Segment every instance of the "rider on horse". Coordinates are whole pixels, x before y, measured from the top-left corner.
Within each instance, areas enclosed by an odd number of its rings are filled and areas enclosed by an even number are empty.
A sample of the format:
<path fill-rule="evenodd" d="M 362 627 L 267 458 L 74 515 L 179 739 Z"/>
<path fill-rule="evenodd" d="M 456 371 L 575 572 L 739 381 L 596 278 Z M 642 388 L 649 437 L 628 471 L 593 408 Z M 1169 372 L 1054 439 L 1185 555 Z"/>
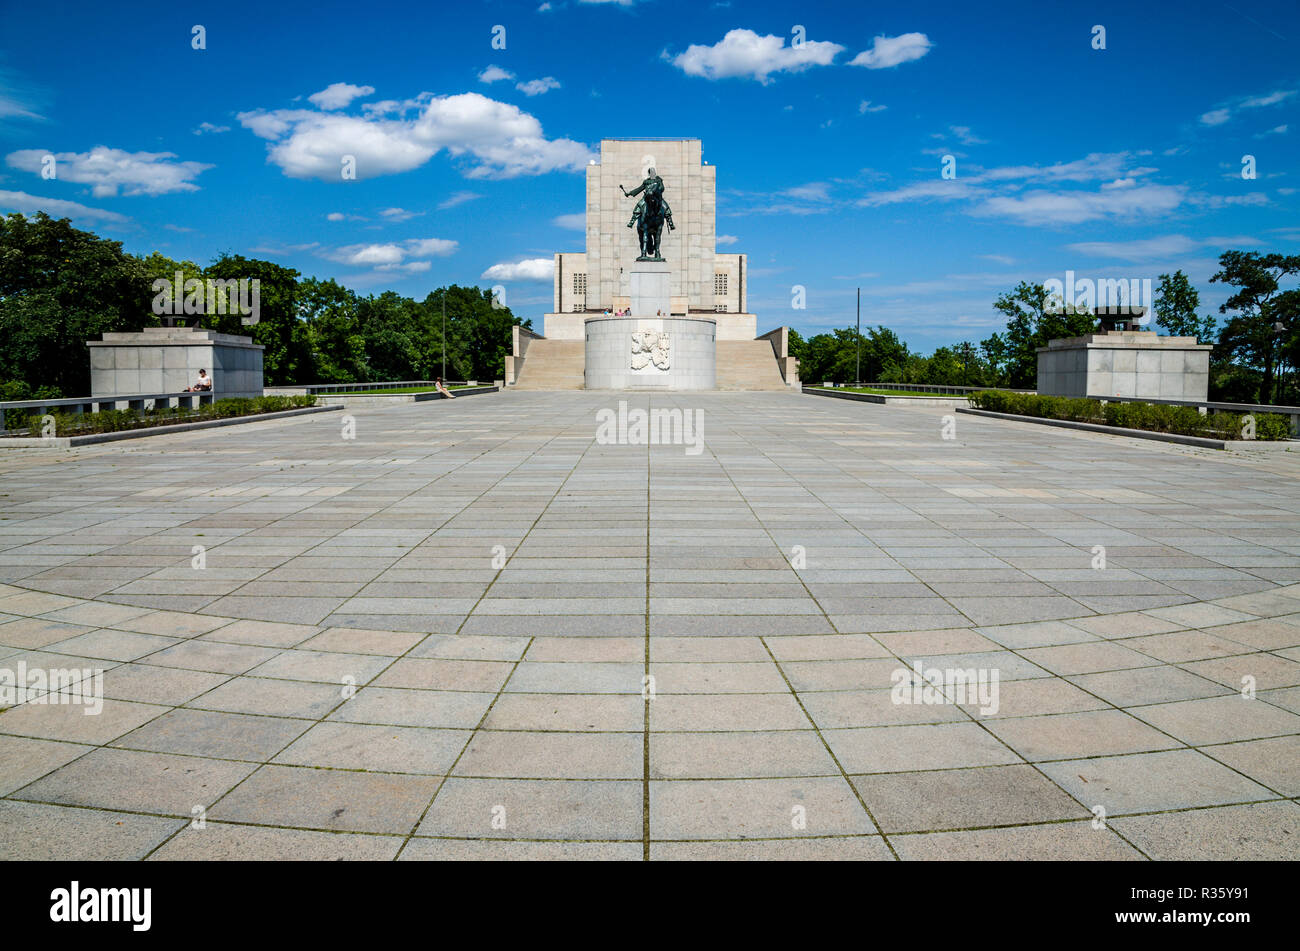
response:
<path fill-rule="evenodd" d="M 653 251 L 655 260 L 659 260 L 658 236 L 662 223 L 666 222 L 670 230 L 675 230 L 671 209 L 663 197 L 664 185 L 661 177 L 657 175 L 655 168 L 651 167 L 647 170 L 647 176 L 640 185 L 629 192 L 620 185 L 621 189 L 626 197 L 634 197 L 644 192 L 644 196 L 638 201 L 627 227 L 637 227 L 641 242 L 642 260 L 646 258 Z M 647 199 L 651 199 L 648 207 Z"/>

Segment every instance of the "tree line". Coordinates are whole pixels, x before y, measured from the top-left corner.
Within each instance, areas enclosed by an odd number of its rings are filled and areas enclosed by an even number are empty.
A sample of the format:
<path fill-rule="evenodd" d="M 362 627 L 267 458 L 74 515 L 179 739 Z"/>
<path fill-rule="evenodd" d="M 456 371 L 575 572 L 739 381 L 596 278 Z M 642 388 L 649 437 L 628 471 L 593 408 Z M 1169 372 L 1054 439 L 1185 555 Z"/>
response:
<path fill-rule="evenodd" d="M 153 310 L 155 279 L 220 280 L 257 279 L 260 283 L 259 321 L 245 326 L 239 313 L 210 314 L 197 318 L 202 327 L 224 333 L 241 334 L 264 346 L 264 378 L 267 385 L 395 381 L 407 379 L 497 379 L 503 376 L 505 355 L 511 351 L 511 327 L 519 322 L 507 307 L 495 305 L 490 291 L 475 286 L 438 288 L 420 301 L 390 291 L 362 296 L 332 279 L 322 280 L 269 261 L 222 252 L 206 268 L 191 261 L 175 261 L 156 251 L 146 257 L 125 253 L 120 244 L 41 213 L 28 217 L 17 213 L 0 217 L 0 401 L 90 394 L 88 341 L 105 332 L 135 331 L 162 323 Z"/>
<path fill-rule="evenodd" d="M 1215 316 L 1201 313 L 1200 294 L 1181 270 L 1160 275 L 1150 310 L 1154 326 L 1172 336 L 1193 336 L 1214 346 L 1210 359 L 1209 399 L 1217 401 L 1293 405 L 1300 402 L 1300 289 L 1283 289 L 1300 275 L 1300 256 L 1235 250 L 1224 252 L 1211 282 L 1227 284 L 1234 291 L 1218 311 L 1227 318 L 1221 326 Z M 1037 348 L 1056 338 L 1080 336 L 1096 331 L 1097 318 L 1090 310 L 1055 301 L 1046 286 L 1022 282 L 995 300 L 992 307 L 1006 319 L 1005 329 L 976 344 L 969 342 L 938 348 L 928 356 L 912 352 L 894 331 L 882 326 L 865 329 L 859 337 L 854 328 L 835 329 L 805 339 L 791 331 L 789 352 L 800 360 L 800 377 L 805 381 L 907 383 L 1032 389 L 1037 385 Z"/>
<path fill-rule="evenodd" d="M 260 320 L 246 327 L 237 313 L 201 317 L 203 327 L 248 336 L 263 346 L 266 385 L 367 382 L 433 378 L 501 379 L 514 325 L 532 326 L 493 302 L 490 290 L 452 284 L 417 300 L 390 291 L 362 296 L 332 279 L 322 280 L 266 260 L 222 252 L 207 267 L 154 252 L 146 257 L 125 253 L 120 244 L 41 213 L 28 217 L 17 213 L 0 217 L 0 401 L 90 394 L 88 341 L 107 331 L 133 331 L 161 323 L 153 308 L 155 279 L 259 280 Z M 1300 403 L 1300 290 L 1283 288 L 1300 277 L 1300 256 L 1235 250 L 1224 252 L 1211 282 L 1227 284 L 1234 292 L 1219 309 L 1226 321 L 1201 313 L 1199 293 L 1181 270 L 1160 275 L 1152 306 L 1154 324 L 1166 333 L 1212 342 L 1209 398 L 1229 402 Z M 906 383 L 1022 388 L 1036 386 L 1037 349 L 1052 339 L 1093 333 L 1097 318 L 1085 308 L 1056 305 L 1046 286 L 1021 282 L 992 303 L 1007 325 L 978 344 L 963 342 L 925 355 L 911 351 L 894 331 L 884 326 L 836 329 L 806 338 L 791 330 L 790 354 L 800 360 L 800 377 L 807 381 Z"/>

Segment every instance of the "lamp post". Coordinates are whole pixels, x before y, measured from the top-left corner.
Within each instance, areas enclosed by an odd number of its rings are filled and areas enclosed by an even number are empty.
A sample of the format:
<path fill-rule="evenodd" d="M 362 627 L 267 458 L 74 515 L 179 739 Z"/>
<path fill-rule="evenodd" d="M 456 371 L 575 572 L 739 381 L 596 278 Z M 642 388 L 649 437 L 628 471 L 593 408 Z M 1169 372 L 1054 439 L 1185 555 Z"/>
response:
<path fill-rule="evenodd" d="M 442 364 L 441 377 L 445 383 L 446 377 L 446 317 L 445 298 L 446 288 L 444 288 L 441 295 L 442 311 Z"/>
<path fill-rule="evenodd" d="M 857 352 L 855 374 L 855 385 L 861 385 L 860 360 L 861 339 L 860 330 L 860 286 L 857 290 L 857 313 L 856 336 L 856 346 Z"/>

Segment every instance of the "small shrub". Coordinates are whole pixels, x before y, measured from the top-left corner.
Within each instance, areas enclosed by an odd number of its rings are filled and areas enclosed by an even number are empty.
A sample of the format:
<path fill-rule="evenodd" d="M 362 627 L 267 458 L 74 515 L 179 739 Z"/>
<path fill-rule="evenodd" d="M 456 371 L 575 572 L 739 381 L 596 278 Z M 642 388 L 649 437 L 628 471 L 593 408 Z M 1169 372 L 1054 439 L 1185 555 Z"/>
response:
<path fill-rule="evenodd" d="M 1256 438 L 1263 440 L 1283 440 L 1291 438 L 1290 422 L 1288 417 L 1281 414 L 1259 414 L 1255 416 L 1256 422 Z"/>

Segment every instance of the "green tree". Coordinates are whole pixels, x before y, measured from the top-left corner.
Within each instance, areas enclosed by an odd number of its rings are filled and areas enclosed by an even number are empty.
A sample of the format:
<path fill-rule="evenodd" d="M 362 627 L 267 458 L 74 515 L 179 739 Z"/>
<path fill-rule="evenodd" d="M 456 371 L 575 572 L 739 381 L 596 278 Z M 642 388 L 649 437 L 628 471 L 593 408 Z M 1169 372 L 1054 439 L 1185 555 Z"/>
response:
<path fill-rule="evenodd" d="M 41 212 L 30 218 L 16 213 L 0 218 L 0 380 L 20 381 L 45 394 L 89 395 L 90 389 L 89 353 L 85 342 L 109 331 L 135 330 L 153 322 L 148 291 L 139 260 L 123 252 L 120 244 L 72 227 L 68 219 L 54 219 Z"/>
<path fill-rule="evenodd" d="M 1049 293 L 1045 286 L 1021 282 L 1014 290 L 999 296 L 993 307 L 1008 319 L 1004 334 L 995 334 L 982 344 L 994 367 L 994 372 L 1011 387 L 1034 387 L 1037 379 L 1037 349 L 1053 339 L 1081 336 L 1095 331 L 1097 321 L 1092 314 L 1069 305 L 1063 307 Z"/>
<path fill-rule="evenodd" d="M 298 271 L 268 261 L 223 253 L 204 272 L 204 277 L 222 280 L 258 280 L 260 285 L 258 322 L 246 325 L 242 314 L 207 315 L 200 320 L 202 326 L 224 333 L 245 335 L 264 346 L 263 365 L 265 384 L 273 386 L 315 382 L 316 374 L 305 323 L 299 319 L 298 292 Z"/>
<path fill-rule="evenodd" d="M 806 340 L 795 330 L 791 327 L 788 332 L 787 349 L 788 356 L 792 357 L 797 360 L 802 364 Z"/>
<path fill-rule="evenodd" d="M 442 308 L 445 299 L 447 320 L 447 378 L 452 379 L 494 380 L 504 376 L 504 358 L 512 348 L 512 327 L 517 324 L 531 329 L 531 319 L 519 321 L 507 306 L 494 306 L 491 291 L 475 287 L 450 286 L 432 291 L 422 304 L 428 315 L 430 330 L 429 362 L 438 369 L 429 371 L 435 375 L 441 374 L 442 346 Z"/>
<path fill-rule="evenodd" d="M 855 328 L 835 328 L 828 333 L 817 334 L 807 340 L 799 339 L 797 349 L 801 379 L 814 383 L 829 381 L 840 383 L 851 383 L 858 380 L 859 366 L 859 337 Z M 866 329 L 860 339 L 860 375 L 863 382 L 891 381 L 899 378 L 909 358 L 907 347 L 892 330 L 883 326 Z M 794 336 L 792 332 L 791 353 L 796 354 Z"/>
<path fill-rule="evenodd" d="M 1284 280 L 1300 274 L 1300 255 L 1262 254 L 1235 250 L 1221 253 L 1219 271 L 1210 278 L 1211 282 L 1227 284 L 1237 289 L 1219 309 L 1222 314 L 1232 314 L 1220 335 L 1219 343 L 1224 358 L 1258 369 L 1261 373 L 1257 399 L 1261 403 L 1275 402 L 1277 395 L 1275 381 L 1280 357 L 1296 349 L 1298 293 L 1294 291 L 1281 291 L 1281 285 Z"/>
<path fill-rule="evenodd" d="M 367 365 L 371 372 L 369 382 L 382 382 L 428 378 L 427 356 L 418 345 L 421 337 L 428 338 L 428 329 L 420 326 L 425 314 L 415 303 L 391 290 L 377 296 L 372 295 L 359 301 L 358 320 L 361 334 L 364 340 Z"/>
<path fill-rule="evenodd" d="M 1198 341 L 1205 342 L 1213 338 L 1217 322 L 1213 316 L 1207 315 L 1203 318 L 1196 316 L 1200 305 L 1199 293 L 1180 269 L 1171 274 L 1160 274 L 1153 307 L 1157 324 L 1171 335 L 1196 337 Z"/>
<path fill-rule="evenodd" d="M 298 298 L 298 315 L 304 322 L 317 373 L 316 379 L 321 382 L 369 382 L 370 376 L 366 351 L 366 341 L 360 326 L 360 304 L 356 293 L 332 280 L 322 281 L 313 277 L 299 281 Z"/>

